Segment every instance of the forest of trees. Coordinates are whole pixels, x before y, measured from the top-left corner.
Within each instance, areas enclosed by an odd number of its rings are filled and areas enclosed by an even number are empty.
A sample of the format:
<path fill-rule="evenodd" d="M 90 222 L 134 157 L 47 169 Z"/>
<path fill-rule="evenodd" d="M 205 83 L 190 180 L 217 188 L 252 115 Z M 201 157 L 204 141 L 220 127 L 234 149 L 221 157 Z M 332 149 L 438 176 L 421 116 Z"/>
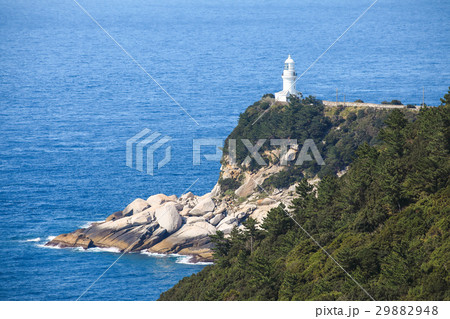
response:
<path fill-rule="evenodd" d="M 383 128 L 379 131 L 377 145 L 361 144 L 347 173 L 338 179 L 334 173 L 324 174 L 316 190 L 303 179 L 297 188 L 297 196 L 290 207 L 279 207 L 270 211 L 260 228 L 249 218 L 245 223 L 245 230 L 234 229 L 229 238 L 219 232 L 213 236 L 215 263 L 196 274 L 185 278 L 172 288 L 161 295 L 160 300 L 369 300 L 369 296 L 321 249 L 320 244 L 375 300 L 450 300 L 450 242 L 449 238 L 450 228 L 450 92 L 443 97 L 441 106 L 422 108 L 414 121 L 405 117 L 405 111 L 397 109 L 390 111 Z M 328 125 L 325 120 L 314 125 Z"/>
<path fill-rule="evenodd" d="M 269 177 L 262 186 L 266 189 L 273 187 L 283 188 L 288 186 L 304 177 L 310 178 L 316 175 L 320 177 L 336 173 L 346 168 L 353 161 L 357 147 L 366 141 L 370 146 L 379 143 L 378 134 L 390 111 L 381 109 L 363 108 L 352 110 L 343 107 L 325 109 L 322 101 L 310 96 L 303 99 L 291 98 L 289 105 L 275 104 L 269 108 L 272 101 L 264 98 L 250 106 L 240 117 L 238 124 L 225 141 L 224 154 L 228 154 L 228 143 L 231 138 L 237 140 L 237 147 L 236 158 L 239 165 L 249 154 L 247 148 L 241 143 L 239 139 L 249 139 L 253 145 L 260 139 L 295 139 L 300 145 L 307 139 L 313 139 L 325 162 L 324 166 L 318 165 L 316 161 L 305 162 L 300 166 L 296 166 L 294 162 L 290 162 L 286 170 Z M 241 181 L 237 180 L 226 179 L 218 181 L 224 190 L 234 190 L 239 187 Z M 257 170 L 261 167 L 253 160 L 248 167 L 241 167 L 245 170 Z M 261 155 L 266 150 L 276 148 L 267 141 L 261 148 L 259 152 Z M 415 119 L 417 112 L 405 110 L 405 116 L 410 120 Z M 267 163 L 274 161 L 264 156 L 263 157 Z"/>

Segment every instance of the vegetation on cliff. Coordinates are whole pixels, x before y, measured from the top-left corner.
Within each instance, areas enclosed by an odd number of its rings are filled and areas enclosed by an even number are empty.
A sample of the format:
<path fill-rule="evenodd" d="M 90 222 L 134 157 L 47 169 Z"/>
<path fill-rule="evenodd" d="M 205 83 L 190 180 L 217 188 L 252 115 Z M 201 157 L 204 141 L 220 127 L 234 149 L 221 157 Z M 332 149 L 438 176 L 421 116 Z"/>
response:
<path fill-rule="evenodd" d="M 297 188 L 297 197 L 290 208 L 279 207 L 270 211 L 260 229 L 252 219 L 247 219 L 245 231 L 236 230 L 226 239 L 220 231 L 212 237 L 215 243 L 215 264 L 204 268 L 201 272 L 185 278 L 171 289 L 161 295 L 160 300 L 367 300 L 368 296 L 329 258 L 305 232 L 306 231 L 338 261 L 343 268 L 377 300 L 450 300 L 449 278 L 450 256 L 450 184 L 450 91 L 442 100 L 442 106 L 421 109 L 415 121 L 409 121 L 402 110 L 389 111 L 385 126 L 378 134 L 379 144 L 374 146 L 367 143 L 360 145 L 347 173 L 339 178 L 331 171 L 324 175 L 316 190 L 303 179 Z M 331 119 L 318 119 L 314 107 L 322 107 L 313 101 L 309 112 L 313 117 L 310 123 L 330 135 Z M 254 126 L 241 125 L 255 120 L 246 115 L 240 118 L 240 130 L 231 134 L 249 136 Z M 262 128 L 275 119 L 275 113 L 261 121 L 259 134 L 265 132 Z M 344 153 L 337 153 L 334 160 L 341 161 Z M 304 122 L 298 131 L 307 130 L 308 126 Z M 329 146 L 336 148 L 337 140 Z M 343 149 L 349 146 L 343 141 Z"/>
<path fill-rule="evenodd" d="M 253 146 L 261 139 L 286 139 L 295 140 L 301 145 L 308 139 L 313 139 L 325 163 L 324 167 L 319 165 L 314 161 L 306 161 L 300 166 L 295 165 L 294 161 L 288 163 L 286 169 L 275 175 L 269 177 L 264 183 L 263 188 L 284 188 L 301 179 L 305 176 L 310 178 L 316 175 L 320 177 L 336 173 L 346 168 L 352 161 L 358 146 L 365 142 L 372 146 L 379 142 L 377 135 L 391 110 L 368 108 L 325 108 L 322 102 L 311 96 L 304 99 L 291 98 L 289 104 L 272 104 L 273 100 L 269 98 L 264 98 L 251 106 L 240 116 L 238 124 L 225 141 L 224 154 L 228 154 L 230 139 L 236 140 L 236 162 L 244 170 L 257 170 L 261 167 L 253 160 L 248 166 L 241 166 L 244 159 L 250 154 L 241 140 L 248 139 Z M 281 159 L 271 157 L 263 153 L 278 148 L 267 140 L 258 151 L 267 163 L 277 162 Z M 237 189 L 240 185 L 239 180 L 224 179 L 218 181 L 223 189 Z M 415 118 L 417 112 L 407 111 L 404 115 L 410 120 Z"/>

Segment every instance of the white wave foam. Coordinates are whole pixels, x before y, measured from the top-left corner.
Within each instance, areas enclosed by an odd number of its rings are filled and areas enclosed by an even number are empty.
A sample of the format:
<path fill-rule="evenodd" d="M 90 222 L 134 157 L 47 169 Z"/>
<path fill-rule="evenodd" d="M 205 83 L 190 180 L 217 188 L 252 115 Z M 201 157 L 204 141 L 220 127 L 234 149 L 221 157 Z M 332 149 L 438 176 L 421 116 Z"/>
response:
<path fill-rule="evenodd" d="M 85 249 L 81 247 L 64 247 L 64 249 L 67 249 L 78 252 L 101 252 L 120 253 L 120 249 L 114 247 L 106 248 L 102 248 L 96 247 Z M 38 244 L 35 246 L 42 248 L 59 249 L 63 249 L 63 247 L 57 246 L 46 246 L 45 243 L 43 244 Z"/>
<path fill-rule="evenodd" d="M 192 262 L 191 259 L 194 256 L 188 255 L 182 255 L 174 253 L 173 254 L 169 254 L 170 257 L 174 257 L 177 258 L 175 262 L 180 264 L 199 265 L 210 265 L 214 263 L 210 262 Z"/>
<path fill-rule="evenodd" d="M 140 250 L 140 253 L 148 256 L 160 258 L 168 257 L 168 255 L 167 254 L 157 253 L 146 251 L 142 250 L 141 252 Z"/>
<path fill-rule="evenodd" d="M 181 264 L 191 264 L 190 262 L 191 256 L 181 256 L 176 259 L 176 263 Z"/>
<path fill-rule="evenodd" d="M 86 250 L 83 249 L 83 251 L 90 252 L 104 252 L 117 253 L 121 253 L 120 249 L 115 247 L 104 248 L 96 247 L 92 247 L 94 248 L 89 248 Z"/>
<path fill-rule="evenodd" d="M 100 223 L 104 221 L 102 220 L 100 221 L 90 221 L 86 222 L 78 227 L 82 228 L 87 228 L 91 226 L 95 223 Z"/>
<path fill-rule="evenodd" d="M 161 258 L 169 257 L 176 258 L 175 262 L 179 264 L 200 265 L 210 265 L 214 263 L 210 262 L 191 262 L 192 256 L 188 255 L 182 255 L 174 253 L 170 254 L 156 253 L 143 250 L 139 253 L 152 257 Z M 120 249 L 115 247 L 104 248 L 96 247 L 85 249 L 81 247 L 65 247 L 65 249 L 70 249 L 74 251 L 83 252 L 102 252 L 117 253 L 121 253 Z M 48 236 L 47 239 L 48 241 L 45 243 L 36 244 L 36 246 L 41 248 L 58 249 L 63 249 L 59 246 L 46 246 L 45 244 L 53 239 L 57 236 Z M 28 242 L 37 242 L 41 241 L 41 237 L 25 240 Z"/>
<path fill-rule="evenodd" d="M 187 256 L 180 255 L 179 256 L 176 261 L 176 263 L 181 264 L 198 265 L 211 265 L 214 263 L 210 262 L 191 262 L 191 260 L 192 256 L 186 255 Z"/>
<path fill-rule="evenodd" d="M 57 249 L 63 249 L 59 246 L 46 246 L 45 243 L 43 244 L 36 244 L 36 247 L 42 248 Z"/>
<path fill-rule="evenodd" d="M 40 248 L 55 249 L 69 249 L 74 251 L 78 251 L 81 252 L 85 250 L 81 247 L 62 247 L 58 245 L 55 246 L 51 245 L 47 246 L 46 243 L 42 243 L 40 244 L 36 244 L 35 246 Z"/>

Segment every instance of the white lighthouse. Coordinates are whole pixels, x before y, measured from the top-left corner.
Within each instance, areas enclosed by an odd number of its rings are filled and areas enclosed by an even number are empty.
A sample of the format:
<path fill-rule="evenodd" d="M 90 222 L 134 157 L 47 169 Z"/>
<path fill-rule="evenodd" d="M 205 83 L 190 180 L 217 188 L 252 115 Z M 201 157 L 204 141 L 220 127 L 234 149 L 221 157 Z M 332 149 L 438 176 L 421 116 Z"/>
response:
<path fill-rule="evenodd" d="M 283 84 L 283 90 L 279 92 L 275 93 L 275 99 L 278 101 L 287 102 L 287 97 L 290 95 L 296 95 L 300 94 L 296 90 L 295 84 L 297 76 L 295 69 L 295 63 L 291 56 L 289 55 L 284 64 L 284 69 L 282 74 Z"/>

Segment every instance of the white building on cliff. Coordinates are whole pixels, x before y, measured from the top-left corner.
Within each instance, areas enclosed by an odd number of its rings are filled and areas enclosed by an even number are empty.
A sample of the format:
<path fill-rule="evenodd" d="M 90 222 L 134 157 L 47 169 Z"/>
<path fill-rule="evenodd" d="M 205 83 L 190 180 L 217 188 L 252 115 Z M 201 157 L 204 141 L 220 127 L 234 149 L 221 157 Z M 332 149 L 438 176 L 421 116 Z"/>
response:
<path fill-rule="evenodd" d="M 275 97 L 276 101 L 287 102 L 287 97 L 291 95 L 299 95 L 299 93 L 296 89 L 295 84 L 297 78 L 297 74 L 295 71 L 295 63 L 291 56 L 289 55 L 284 64 L 284 69 L 282 74 L 283 84 L 283 90 L 279 92 L 275 93 Z"/>

